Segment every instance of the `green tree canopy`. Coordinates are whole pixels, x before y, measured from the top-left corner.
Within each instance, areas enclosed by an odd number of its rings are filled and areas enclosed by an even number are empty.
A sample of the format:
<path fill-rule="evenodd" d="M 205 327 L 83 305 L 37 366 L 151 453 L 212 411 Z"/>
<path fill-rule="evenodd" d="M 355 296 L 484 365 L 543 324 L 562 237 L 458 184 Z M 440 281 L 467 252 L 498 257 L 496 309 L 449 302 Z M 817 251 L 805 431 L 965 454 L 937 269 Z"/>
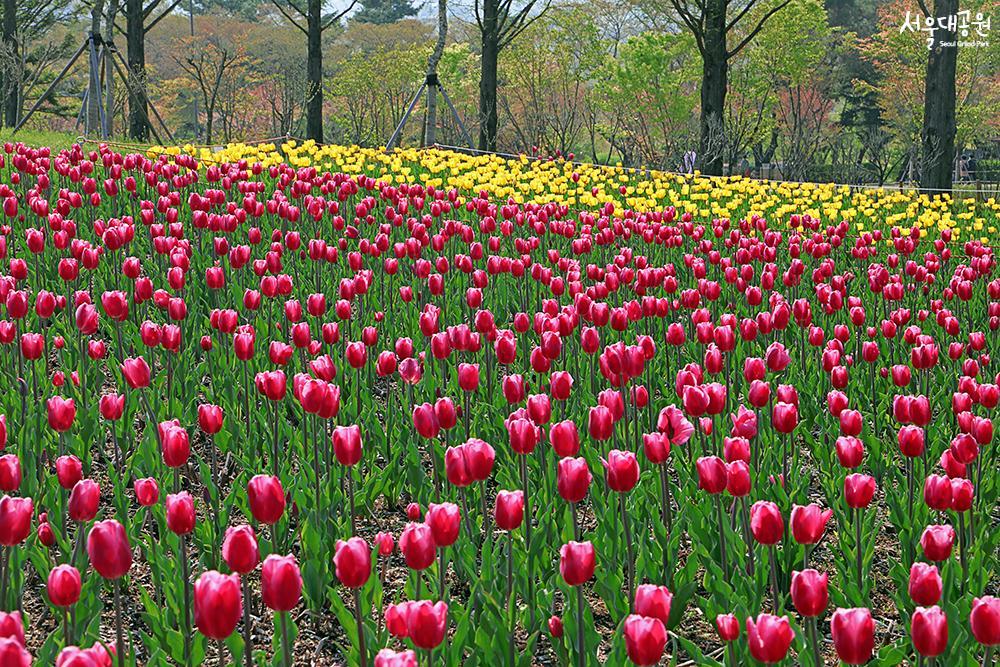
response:
<path fill-rule="evenodd" d="M 361 9 L 352 17 L 352 21 L 377 24 L 385 24 L 394 23 L 403 19 L 416 16 L 420 7 L 413 4 L 412 0 L 362 0 Z"/>

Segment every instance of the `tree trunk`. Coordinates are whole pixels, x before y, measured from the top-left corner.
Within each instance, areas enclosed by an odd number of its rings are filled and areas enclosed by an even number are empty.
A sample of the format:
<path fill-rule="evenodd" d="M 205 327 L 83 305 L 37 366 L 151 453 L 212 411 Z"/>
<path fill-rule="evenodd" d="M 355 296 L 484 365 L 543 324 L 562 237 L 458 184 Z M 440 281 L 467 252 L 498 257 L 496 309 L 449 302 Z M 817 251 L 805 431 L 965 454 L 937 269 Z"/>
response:
<path fill-rule="evenodd" d="M 307 137 L 319 143 L 323 143 L 323 70 L 321 1 L 317 0 L 309 0 L 307 23 Z"/>
<path fill-rule="evenodd" d="M 104 59 L 105 75 L 105 116 L 108 136 L 113 135 L 115 104 L 115 85 L 114 54 L 106 50 Z M 105 19 L 104 40 L 106 49 L 110 49 L 113 41 L 115 26 L 115 21 L 119 7 L 118 0 L 111 0 Z"/>
<path fill-rule="evenodd" d="M 482 55 L 479 106 L 480 125 L 479 138 L 479 149 L 485 151 L 495 151 L 497 146 L 497 127 L 498 123 L 497 108 L 498 63 L 499 51 L 498 10 L 497 0 L 483 0 L 483 9 L 481 35 L 482 41 Z"/>
<path fill-rule="evenodd" d="M 91 9 L 91 23 L 89 37 L 92 41 L 92 48 L 88 50 L 88 62 L 89 82 L 88 87 L 85 132 L 92 137 L 95 133 L 105 139 L 104 128 L 101 122 L 102 108 L 101 66 L 99 53 L 102 42 L 100 28 L 101 16 L 103 12 L 103 0 L 96 0 Z"/>
<path fill-rule="evenodd" d="M 129 131 L 130 138 L 137 141 L 145 141 L 148 136 L 148 104 L 146 94 L 145 41 L 144 10 L 142 0 L 126 0 L 126 30 L 128 71 Z"/>
<path fill-rule="evenodd" d="M 426 81 L 427 85 L 427 97 L 426 120 L 424 136 L 426 146 L 436 144 L 437 105 L 437 95 L 439 83 L 437 68 L 443 54 L 447 36 L 447 0 L 438 0 L 438 36 L 435 48 L 429 58 Z"/>
<path fill-rule="evenodd" d="M 697 164 L 702 173 L 710 175 L 722 175 L 726 145 L 724 121 L 725 101 L 727 89 L 728 62 L 726 31 L 726 0 L 708 0 L 705 12 L 704 44 L 702 53 L 703 65 L 703 75 L 701 91 L 700 138 L 699 152 Z"/>
<path fill-rule="evenodd" d="M 118 15 L 118 0 L 111 0 L 104 21 L 104 120 L 108 127 L 108 137 L 115 133 L 115 67 L 114 54 L 110 51 L 115 34 L 115 19 Z"/>
<path fill-rule="evenodd" d="M 956 69 L 958 50 L 956 34 L 939 28 L 933 32 L 934 44 L 928 55 L 926 71 L 924 113 L 922 136 L 922 160 L 920 178 L 921 188 L 926 191 L 951 189 L 955 154 L 956 116 Z M 958 0 L 936 0 L 934 4 L 934 19 L 956 15 L 958 11 Z"/>
<path fill-rule="evenodd" d="M 9 45 L 11 59 L 2 76 L 3 110 L 4 120 L 7 126 L 14 127 L 17 123 L 19 115 L 19 83 L 17 74 L 14 68 L 14 63 L 19 62 L 18 51 L 18 45 L 16 39 L 17 26 L 16 19 L 16 0 L 3 0 L 3 18 L 2 33 L 4 45 Z"/>

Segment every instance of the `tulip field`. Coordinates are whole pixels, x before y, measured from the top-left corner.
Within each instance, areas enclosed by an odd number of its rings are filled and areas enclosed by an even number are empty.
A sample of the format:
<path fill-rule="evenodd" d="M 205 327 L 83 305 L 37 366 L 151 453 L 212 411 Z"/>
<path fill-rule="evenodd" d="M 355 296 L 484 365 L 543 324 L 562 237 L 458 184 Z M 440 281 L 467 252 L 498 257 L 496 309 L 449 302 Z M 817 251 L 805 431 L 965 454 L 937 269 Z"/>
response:
<path fill-rule="evenodd" d="M 60 151 L 7 143 L 0 162 L 0 667 L 150 665 L 726 665 L 991 665 L 1000 643 L 1000 521 L 996 421 L 1000 399 L 1000 275 L 994 250 L 1000 207 L 994 199 L 930 197 L 913 192 L 682 176 L 540 158 L 461 155 L 438 150 L 380 151 L 289 142 L 283 146 L 147 149 L 88 144 Z"/>

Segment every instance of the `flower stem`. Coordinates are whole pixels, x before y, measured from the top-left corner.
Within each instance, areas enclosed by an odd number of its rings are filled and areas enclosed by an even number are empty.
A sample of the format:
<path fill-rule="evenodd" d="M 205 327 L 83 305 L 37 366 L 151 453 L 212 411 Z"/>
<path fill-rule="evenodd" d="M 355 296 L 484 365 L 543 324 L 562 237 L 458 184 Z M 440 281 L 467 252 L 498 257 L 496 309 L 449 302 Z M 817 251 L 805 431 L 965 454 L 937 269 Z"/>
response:
<path fill-rule="evenodd" d="M 356 622 L 358 633 L 360 663 L 361 667 L 367 667 L 367 655 L 364 624 L 364 616 L 363 612 L 360 591 L 359 587 L 353 589 Z M 287 646 L 287 637 L 285 640 Z"/>
<path fill-rule="evenodd" d="M 721 498 L 721 494 L 715 494 L 714 497 L 719 528 L 720 544 L 720 551 L 723 574 L 726 582 L 728 583 L 730 579 L 729 573 L 727 547 L 725 529 L 725 522 Z"/>
<path fill-rule="evenodd" d="M 527 455 L 521 455 L 521 478 L 524 495 L 525 546 L 527 563 L 526 572 L 532 572 L 532 553 L 531 549 L 532 519 L 528 484 Z M 527 602 L 529 617 L 529 633 L 534 627 L 535 621 L 534 598 L 534 579 L 531 575 L 527 577 L 528 583 Z"/>
<path fill-rule="evenodd" d="M 914 468 L 913 459 L 908 457 L 906 460 L 906 467 L 908 494 L 908 507 L 910 523 L 913 524 L 914 504 Z M 912 536 L 910 533 L 911 528 L 906 531 L 906 551 L 908 562 L 912 565 L 914 560 Z"/>
<path fill-rule="evenodd" d="M 580 539 L 581 533 L 578 516 L 577 503 L 571 503 L 571 513 L 573 525 L 574 533 L 574 540 L 579 541 Z"/>
<path fill-rule="evenodd" d="M 631 528 L 626 507 L 626 495 L 623 493 L 619 493 L 619 504 L 623 530 L 626 544 L 626 566 L 625 570 L 626 580 L 626 598 L 629 602 L 630 613 L 633 596 L 634 562 Z"/>
<path fill-rule="evenodd" d="M 115 624 L 116 630 L 116 650 L 119 667 L 125 667 L 126 660 L 125 644 L 122 621 L 121 590 L 121 580 L 118 578 L 114 580 L 113 588 L 114 592 Z"/>
<path fill-rule="evenodd" d="M 510 626 L 508 629 L 508 664 L 512 667 L 515 665 L 515 640 L 514 636 L 515 624 L 513 617 L 513 579 L 512 532 L 508 531 L 506 550 L 507 560 L 507 593 L 508 617 L 510 621 Z"/>
<path fill-rule="evenodd" d="M 779 591 L 778 576 L 779 564 L 777 558 L 777 551 L 776 546 L 772 544 L 769 548 L 770 560 L 770 570 L 772 591 L 775 613 L 780 613 L 783 608 L 783 601 Z"/>
<path fill-rule="evenodd" d="M 661 511 L 661 518 L 666 535 L 666 539 L 662 545 L 663 577 L 664 585 L 669 585 L 670 579 L 669 550 L 668 546 L 669 544 L 673 520 L 668 475 L 665 463 L 659 465 L 660 471 L 661 493 L 662 508 Z"/>
<path fill-rule="evenodd" d="M 861 508 L 855 509 L 855 527 L 856 567 L 857 585 L 859 590 L 863 592 L 863 575 L 862 571 L 863 565 L 862 536 L 862 519 Z"/>
<path fill-rule="evenodd" d="M 8 560 L 11 547 L 0 546 L 0 610 L 8 611 L 7 602 L 8 576 Z"/>
<path fill-rule="evenodd" d="M 283 665 L 286 667 L 291 667 L 291 653 L 292 647 L 289 638 L 287 624 L 287 620 L 288 612 L 282 611 L 279 612 L 283 650 Z M 354 589 L 356 595 L 358 589 Z M 362 661 L 361 665 L 365 665 L 364 661 Z"/>
<path fill-rule="evenodd" d="M 960 560 L 963 573 L 962 582 L 962 593 L 966 593 L 969 576 L 967 554 L 967 539 L 965 521 L 963 512 L 958 512 L 958 516 L 959 530 L 958 528 L 959 544 Z"/>
<path fill-rule="evenodd" d="M 187 539 L 185 535 L 180 535 L 180 555 L 182 577 L 184 592 L 184 624 L 181 629 L 181 633 L 184 638 L 184 661 L 186 665 L 191 665 L 191 634 L 190 630 L 191 620 L 190 606 L 191 604 L 191 586 L 188 573 L 189 567 L 187 551 Z"/>
<path fill-rule="evenodd" d="M 755 543 L 752 536 L 749 524 L 747 502 L 745 497 L 741 499 L 741 521 L 749 559 L 748 565 L 750 576 L 753 576 L 755 569 Z"/>
<path fill-rule="evenodd" d="M 822 657 L 820 652 L 820 648 L 817 631 L 817 620 L 815 617 L 808 619 L 808 629 L 810 641 L 814 659 L 814 663 L 816 667 L 822 667 L 823 663 Z"/>
<path fill-rule="evenodd" d="M 348 494 L 351 529 L 351 536 L 358 536 L 355 509 L 354 488 L 352 470 L 352 466 L 347 466 L 344 471 L 344 473 L 347 477 L 347 488 Z"/>
<path fill-rule="evenodd" d="M 245 667 L 253 667 L 252 636 L 252 616 L 250 590 L 247 578 L 244 576 L 242 579 L 244 615 L 243 636 L 244 640 L 244 655 Z"/>
<path fill-rule="evenodd" d="M 447 593 L 446 574 L 447 570 L 446 547 L 441 546 L 438 551 L 439 559 L 439 599 L 446 602 Z"/>

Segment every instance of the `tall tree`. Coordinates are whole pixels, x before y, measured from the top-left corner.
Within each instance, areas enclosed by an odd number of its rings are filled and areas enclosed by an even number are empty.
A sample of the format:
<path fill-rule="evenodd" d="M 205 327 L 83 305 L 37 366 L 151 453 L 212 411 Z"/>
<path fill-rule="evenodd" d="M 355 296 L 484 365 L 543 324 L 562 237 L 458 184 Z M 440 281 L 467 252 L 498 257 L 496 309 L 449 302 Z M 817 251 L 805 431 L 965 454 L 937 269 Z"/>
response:
<path fill-rule="evenodd" d="M 23 103 L 29 89 L 51 73 L 48 68 L 67 54 L 53 43 L 51 30 L 56 26 L 68 22 L 75 16 L 76 8 L 72 0 L 4 0 L 0 52 L 0 121 L 13 128 L 20 120 Z M 70 48 L 74 45 L 64 39 L 64 46 Z"/>
<path fill-rule="evenodd" d="M 856 45 L 860 55 L 876 72 L 878 85 L 855 81 L 861 93 L 871 95 L 878 108 L 882 122 L 889 133 L 888 149 L 893 155 L 891 177 L 919 182 L 922 169 L 924 114 L 927 101 L 926 78 L 929 58 L 932 52 L 928 47 L 928 32 L 914 27 L 900 31 L 900 19 L 911 6 L 911 0 L 893 0 L 879 9 L 876 28 L 871 37 L 862 40 Z M 956 151 L 967 145 L 986 145 L 996 136 L 1000 115 L 1000 40 L 990 40 L 988 45 L 957 49 L 955 84 L 956 101 L 955 110 L 956 133 L 954 139 Z M 995 3 L 991 0 L 966 0 L 962 10 L 987 15 Z M 919 11 L 910 25 L 922 25 L 925 18 Z"/>
<path fill-rule="evenodd" d="M 947 17 L 954 17 L 958 12 L 959 0 L 935 0 L 932 13 L 923 0 L 919 4 L 925 16 L 932 17 L 937 27 L 931 34 L 931 42 L 926 67 L 923 126 L 921 135 L 922 155 L 920 174 L 920 186 L 924 191 L 951 190 L 957 126 L 956 117 L 956 78 L 958 51 L 955 31 L 940 27 L 948 24 Z"/>
<path fill-rule="evenodd" d="M 323 33 L 338 22 L 356 6 L 358 0 L 352 0 L 346 9 L 324 18 L 322 8 L 322 0 L 307 0 L 307 4 L 304 8 L 299 0 L 271 0 L 275 6 L 289 22 L 307 36 L 307 101 L 306 105 L 307 129 L 307 137 L 319 143 L 323 143 L 323 63 L 322 40 Z M 306 25 L 302 26 L 301 19 L 305 19 Z"/>
<path fill-rule="evenodd" d="M 550 5 L 550 0 L 544 0 L 538 11 L 534 11 L 540 0 L 526 0 L 518 9 L 515 5 L 515 0 L 474 0 L 475 15 L 481 38 L 481 69 L 479 103 L 479 133 L 478 146 L 481 151 L 496 151 L 498 118 L 497 108 L 498 64 L 500 52 L 505 48 L 546 11 Z"/>
<path fill-rule="evenodd" d="M 15 72 L 11 69 L 5 67 L 2 76 L 2 83 L 4 99 L 3 114 L 6 125 L 13 127 L 18 121 L 19 102 L 18 85 Z M 17 9 L 16 0 L 3 0 L 2 38 L 4 47 L 9 50 L 12 62 L 18 59 L 17 28 Z"/>
<path fill-rule="evenodd" d="M 125 0 L 125 13 L 126 23 L 125 30 L 128 72 L 127 73 L 129 137 L 137 141 L 146 141 L 149 135 L 149 106 L 147 88 L 145 42 L 146 34 L 184 1 L 182 0 L 170 0 L 165 10 L 154 17 L 155 10 L 163 4 L 164 0 L 152 0 L 144 6 L 143 0 Z"/>
<path fill-rule="evenodd" d="M 376 24 L 385 24 L 394 23 L 403 19 L 416 16 L 419 8 L 409 0 L 360 0 L 361 9 L 351 17 L 352 21 Z"/>
<path fill-rule="evenodd" d="M 216 10 L 224 15 L 237 17 L 252 22 L 256 20 L 260 3 L 255 0 L 188 0 L 192 9 L 196 15 L 204 15 Z"/>
<path fill-rule="evenodd" d="M 115 112 L 115 64 L 113 54 L 107 52 L 104 59 L 105 111 L 107 130 L 109 136 L 113 135 L 114 129 L 113 123 Z M 114 32 L 118 13 L 120 6 L 120 0 L 108 0 L 104 14 L 104 40 L 109 44 L 113 43 Z"/>
<path fill-rule="evenodd" d="M 669 0 L 683 23 L 692 33 L 702 60 L 701 104 L 700 117 L 699 166 L 702 172 L 713 175 L 722 175 L 726 147 L 725 115 L 729 64 L 759 33 L 769 19 L 789 4 L 792 0 L 742 0 L 736 3 L 729 0 Z M 741 22 L 748 17 L 757 22 L 748 31 Z M 737 43 L 733 48 L 728 45 L 730 36 L 734 37 Z"/>
<path fill-rule="evenodd" d="M 101 117 L 103 112 L 102 103 L 102 96 L 103 92 L 100 80 L 101 62 L 95 58 L 88 58 L 89 65 L 88 70 L 89 75 L 86 112 L 86 132 L 92 136 L 104 136 L 104 128 L 101 122 Z M 91 8 L 91 18 L 90 35 L 95 41 L 95 49 L 99 49 L 101 42 L 101 21 L 104 11 L 104 0 L 96 0 Z"/>
<path fill-rule="evenodd" d="M 438 0 L 438 35 L 434 49 L 428 59 L 427 75 L 425 79 L 427 86 L 426 114 L 423 146 L 436 144 L 437 110 L 437 93 L 440 85 L 437 68 L 443 55 L 447 37 L 448 26 L 447 19 L 447 0 Z"/>
<path fill-rule="evenodd" d="M 250 59 L 242 45 L 246 35 L 240 34 L 231 37 L 214 31 L 212 33 L 178 40 L 178 47 L 173 57 L 178 66 L 192 79 L 200 95 L 206 117 L 205 130 L 205 142 L 209 144 L 213 143 L 213 130 L 219 99 L 226 77 L 233 78 L 237 77 L 250 65 Z"/>

